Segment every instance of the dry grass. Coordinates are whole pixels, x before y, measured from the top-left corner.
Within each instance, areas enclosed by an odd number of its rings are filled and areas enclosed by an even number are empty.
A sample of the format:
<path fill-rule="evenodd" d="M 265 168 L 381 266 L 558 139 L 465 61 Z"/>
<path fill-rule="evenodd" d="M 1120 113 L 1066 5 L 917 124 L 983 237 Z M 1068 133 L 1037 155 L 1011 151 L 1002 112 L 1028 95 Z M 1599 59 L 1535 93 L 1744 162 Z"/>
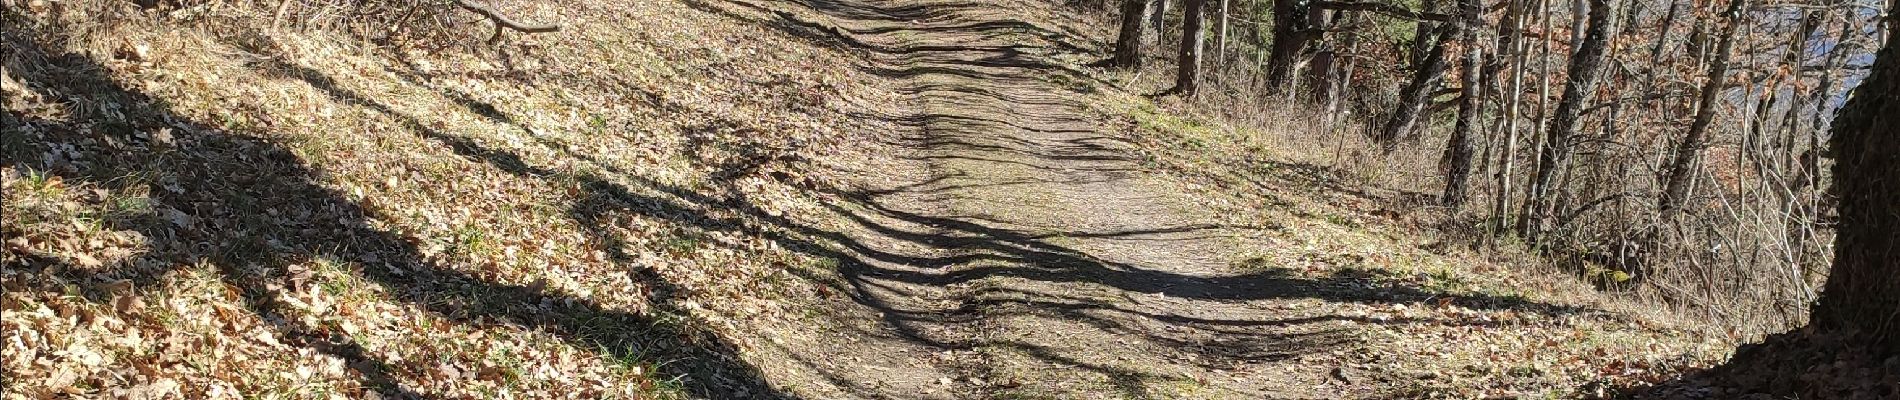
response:
<path fill-rule="evenodd" d="M 1374 307 L 1341 311 L 1397 321 L 1433 320 L 1500 322 L 1496 329 L 1403 323 L 1375 333 L 1374 344 L 1346 364 L 1364 367 L 1371 376 L 1408 376 L 1414 383 L 1385 388 L 1383 394 L 1400 398 L 1469 398 L 1499 396 L 1526 398 L 1594 397 L 1612 394 L 1614 388 L 1662 381 L 1681 371 L 1705 367 L 1726 358 L 1740 336 L 1721 334 L 1721 325 L 1644 297 L 1598 291 L 1575 271 L 1507 241 L 1492 249 L 1474 246 L 1484 233 L 1476 221 L 1438 205 L 1438 146 L 1422 144 L 1384 156 L 1365 134 L 1369 122 L 1349 116 L 1329 118 L 1318 105 L 1261 106 L 1256 92 L 1218 84 L 1194 98 L 1126 99 L 1136 138 L 1151 167 L 1179 177 L 1201 202 L 1235 224 L 1279 226 L 1293 235 L 1237 241 L 1234 248 L 1255 252 L 1250 265 L 1300 269 L 1323 276 L 1347 273 L 1368 277 L 1374 286 L 1415 287 L 1454 298 L 1471 297 L 1521 299 L 1542 304 L 1573 305 L 1599 311 L 1546 320 L 1527 314 L 1443 307 Z M 1472 204 L 1486 204 L 1488 198 L 1480 195 Z"/>
<path fill-rule="evenodd" d="M 1450 210 L 1436 202 L 1445 182 L 1441 154 L 1452 113 L 1444 113 L 1429 125 L 1433 131 L 1406 143 L 1395 153 L 1382 155 L 1365 133 L 1383 123 L 1379 96 L 1399 90 L 1400 82 L 1355 80 L 1355 98 L 1343 99 L 1336 112 L 1325 111 L 1328 105 L 1302 103 L 1319 96 L 1307 93 L 1274 96 L 1266 94 L 1248 60 L 1235 60 L 1233 64 L 1207 67 L 1207 90 L 1172 110 L 1192 109 L 1210 116 L 1209 123 L 1269 132 L 1242 139 L 1265 147 L 1287 149 L 1280 159 L 1330 169 L 1338 186 L 1389 200 L 1380 205 L 1466 244 L 1487 240 L 1509 252 L 1535 251 L 1546 256 L 1535 265 L 1604 286 L 1614 286 L 1618 269 L 1630 269 L 1612 262 L 1619 246 L 1638 244 L 1647 228 L 1662 232 L 1647 264 L 1654 273 L 1639 287 L 1617 294 L 1697 321 L 1727 340 L 1746 342 L 1802 325 L 1831 256 L 1832 233 L 1824 211 L 1812 215 L 1810 209 L 1825 206 L 1826 198 L 1812 185 L 1775 168 L 1776 156 L 1749 146 L 1741 131 L 1746 125 L 1721 125 L 1721 144 L 1710 149 L 1694 200 L 1681 220 L 1663 225 L 1654 220 L 1654 193 L 1660 192 L 1654 150 L 1665 147 L 1674 131 L 1639 130 L 1626 133 L 1628 144 L 1599 140 L 1579 144 L 1578 157 L 1565 178 L 1568 186 L 1558 200 L 1566 224 L 1549 231 L 1541 248 L 1527 249 L 1510 234 L 1492 234 L 1490 207 L 1497 201 L 1498 154 L 1478 153 L 1466 207 Z M 1514 214 L 1523 202 L 1523 182 L 1532 168 L 1529 147 L 1539 131 L 1533 119 L 1524 129 L 1513 180 L 1519 182 L 1510 199 Z M 1165 87 L 1172 65 L 1158 65 L 1138 74 L 1123 74 L 1137 87 Z M 1502 140 L 1494 135 L 1478 138 L 1481 142 Z M 1502 145 L 1480 143 L 1495 150 Z"/>

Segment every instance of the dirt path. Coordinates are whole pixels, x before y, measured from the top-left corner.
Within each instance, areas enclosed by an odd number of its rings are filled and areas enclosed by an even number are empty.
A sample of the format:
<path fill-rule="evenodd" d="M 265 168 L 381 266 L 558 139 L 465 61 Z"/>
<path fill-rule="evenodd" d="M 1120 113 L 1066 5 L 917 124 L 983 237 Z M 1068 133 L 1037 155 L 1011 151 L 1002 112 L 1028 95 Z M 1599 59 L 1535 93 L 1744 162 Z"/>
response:
<path fill-rule="evenodd" d="M 1363 337 L 1332 318 L 1300 311 L 1328 288 L 1326 284 L 1234 269 L 1236 237 L 1253 228 L 1221 226 L 1156 175 L 1146 173 L 1119 132 L 1129 123 L 1096 109 L 1107 86 L 1068 66 L 1096 57 L 1053 25 L 1031 22 L 1053 15 L 1045 5 L 932 3 L 909 0 L 812 0 L 782 3 L 734 3 L 790 32 L 864 51 L 879 75 L 897 78 L 914 101 L 909 115 L 896 117 L 918 129 L 904 144 L 914 180 L 856 193 L 838 211 L 855 220 L 844 246 L 856 259 L 840 260 L 839 271 L 853 293 L 825 330 L 783 345 L 797 365 L 780 367 L 802 384 L 790 391 L 823 398 L 1319 398 L 1321 385 L 1338 378 L 1326 359 L 1351 350 Z"/>
<path fill-rule="evenodd" d="M 860 305 L 851 323 L 788 348 L 805 349 L 803 370 L 823 378 L 813 397 L 932 398 L 1318 398 L 1308 390 L 1331 378 L 1325 365 L 1295 365 L 1288 361 L 1319 350 L 1349 350 L 1357 335 L 1296 311 L 1318 286 L 1268 276 L 1233 274 L 1232 238 L 1248 228 L 1216 226 L 1180 193 L 1146 172 L 1117 132 L 1128 123 L 1090 105 L 1103 100 L 1090 75 L 1064 67 L 1093 57 L 1055 28 L 1030 22 L 1051 12 L 1039 5 L 969 5 L 870 0 L 763 5 L 787 30 L 865 50 L 882 75 L 899 78 L 914 99 L 914 114 L 902 117 L 920 132 L 906 143 L 920 181 L 854 194 L 865 207 L 842 211 L 858 219 L 851 251 L 860 256 L 839 266 Z"/>

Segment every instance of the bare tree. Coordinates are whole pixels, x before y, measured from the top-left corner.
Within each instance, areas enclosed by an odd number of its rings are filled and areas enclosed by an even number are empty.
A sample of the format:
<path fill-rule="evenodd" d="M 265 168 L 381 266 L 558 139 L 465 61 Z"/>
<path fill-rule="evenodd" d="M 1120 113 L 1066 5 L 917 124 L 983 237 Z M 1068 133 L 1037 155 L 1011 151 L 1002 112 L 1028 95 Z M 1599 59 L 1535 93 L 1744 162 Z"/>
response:
<path fill-rule="evenodd" d="M 1675 148 L 1674 159 L 1668 164 L 1665 182 L 1665 187 L 1658 202 L 1659 221 L 1666 224 L 1675 219 L 1675 215 L 1683 208 L 1692 181 L 1691 175 L 1698 166 L 1719 101 L 1718 96 L 1725 86 L 1727 72 L 1729 68 L 1729 54 L 1734 46 L 1737 28 L 1744 23 L 1741 17 L 1747 6 L 1747 0 L 1731 0 L 1725 13 L 1728 23 L 1722 30 L 1720 41 L 1712 57 L 1707 78 L 1700 91 L 1699 104 L 1693 120 L 1687 132 Z"/>
<path fill-rule="evenodd" d="M 1441 198 L 1442 203 L 1455 209 L 1463 205 L 1466 200 L 1468 181 L 1471 171 L 1474 142 L 1472 138 L 1482 109 L 1483 92 L 1480 88 L 1482 56 L 1481 37 L 1473 26 L 1479 22 L 1481 10 L 1478 0 L 1458 0 L 1461 18 L 1458 29 L 1465 46 L 1462 63 L 1461 84 L 1458 115 L 1453 132 L 1448 140 L 1443 158 L 1446 166 L 1446 185 Z"/>
<path fill-rule="evenodd" d="M 1614 0 L 1592 0 L 1588 16 L 1589 25 L 1582 41 L 1571 58 L 1563 96 L 1552 113 L 1540 151 L 1541 156 L 1530 184 L 1525 217 L 1520 223 L 1521 233 L 1534 242 L 1542 224 L 1551 212 L 1551 186 L 1560 169 L 1567 165 L 1571 144 L 1585 100 L 1593 94 L 1607 54 L 1610 38 L 1615 35 Z"/>
<path fill-rule="evenodd" d="M 1300 60 L 1312 44 L 1322 39 L 1326 30 L 1320 27 L 1323 22 L 1323 11 L 1345 12 L 1350 11 L 1372 12 L 1398 18 L 1419 21 L 1448 21 L 1452 19 L 1449 15 L 1427 12 L 1420 12 L 1373 0 L 1351 1 L 1297 0 L 1275 0 L 1273 12 L 1273 40 L 1269 50 L 1266 71 L 1268 86 L 1277 90 L 1287 89 L 1287 85 L 1291 84 Z"/>
<path fill-rule="evenodd" d="M 1453 36 L 1453 30 L 1448 26 L 1431 29 L 1429 36 L 1419 40 L 1429 40 L 1431 44 L 1418 64 L 1410 81 L 1401 91 L 1398 104 L 1384 126 L 1375 137 L 1387 153 L 1395 149 L 1400 138 L 1414 130 L 1421 113 L 1432 92 L 1436 91 L 1447 65 L 1445 58 L 1446 44 Z"/>
<path fill-rule="evenodd" d="M 1509 2 L 1500 29 L 1498 44 L 1498 53 L 1480 74 L 1491 79 L 1498 79 L 1507 64 L 1511 67 L 1510 80 L 1507 85 L 1489 85 L 1495 87 L 1503 87 L 1499 99 L 1504 102 L 1500 124 L 1503 137 L 1500 152 L 1498 173 L 1494 176 L 1497 187 L 1493 197 L 1492 218 L 1494 222 L 1491 228 L 1493 232 L 1502 232 L 1508 227 L 1513 203 L 1516 157 L 1519 139 L 1519 115 L 1525 56 L 1527 48 L 1524 41 L 1518 38 L 1522 33 L 1527 18 L 1523 8 L 1525 0 L 1505 0 Z"/>

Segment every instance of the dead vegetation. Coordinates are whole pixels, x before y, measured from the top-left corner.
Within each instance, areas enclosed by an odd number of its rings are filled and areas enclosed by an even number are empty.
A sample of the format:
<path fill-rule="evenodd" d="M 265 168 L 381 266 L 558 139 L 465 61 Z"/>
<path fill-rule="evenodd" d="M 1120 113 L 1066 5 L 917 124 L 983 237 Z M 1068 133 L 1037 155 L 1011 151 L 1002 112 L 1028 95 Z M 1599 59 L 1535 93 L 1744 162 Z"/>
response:
<path fill-rule="evenodd" d="M 99 0 L 6 7 L 5 324 L 8 397 L 357 397 L 372 395 L 447 397 L 764 397 L 776 392 L 742 356 L 776 331 L 812 288 L 788 284 L 787 266 L 816 262 L 764 240 L 724 206 L 735 201 L 788 217 L 814 207 L 805 186 L 832 181 L 878 151 L 858 143 L 884 123 L 852 115 L 889 97 L 832 51 L 803 46 L 763 28 L 735 25 L 671 2 L 497 2 L 518 19 L 561 23 L 560 34 L 524 36 L 473 52 L 444 46 L 475 46 L 473 15 L 418 13 L 407 23 L 378 26 L 351 18 L 352 13 L 406 16 L 375 4 L 357 10 L 326 2 L 293 3 L 278 30 L 269 30 L 278 9 L 250 2 L 202 2 L 142 11 L 128 3 Z"/>

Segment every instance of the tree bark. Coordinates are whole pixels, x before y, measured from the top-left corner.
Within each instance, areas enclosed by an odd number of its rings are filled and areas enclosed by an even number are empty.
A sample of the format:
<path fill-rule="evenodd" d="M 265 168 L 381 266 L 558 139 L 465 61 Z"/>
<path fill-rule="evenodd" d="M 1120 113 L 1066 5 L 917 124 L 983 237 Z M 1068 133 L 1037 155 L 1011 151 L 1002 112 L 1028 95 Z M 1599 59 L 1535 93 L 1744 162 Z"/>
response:
<path fill-rule="evenodd" d="M 1396 149 L 1400 139 L 1414 130 L 1420 117 L 1421 112 L 1431 93 L 1436 91 L 1446 68 L 1445 51 L 1446 44 L 1452 36 L 1449 27 L 1439 27 L 1432 30 L 1427 38 L 1420 38 L 1432 43 L 1420 61 L 1411 80 L 1401 91 L 1398 105 L 1380 132 L 1375 138 L 1385 152 L 1389 153 Z"/>
<path fill-rule="evenodd" d="M 1900 233 L 1900 171 L 1900 118 L 1900 48 L 1890 36 L 1877 56 L 1868 76 L 1855 91 L 1833 123 L 1830 142 L 1835 159 L 1833 192 L 1838 199 L 1839 222 L 1835 244 L 1835 260 L 1827 282 L 1811 314 L 1811 323 L 1822 328 L 1857 331 L 1872 335 L 1877 344 L 1889 354 L 1900 353 L 1900 298 Z"/>
<path fill-rule="evenodd" d="M 1175 85 L 1173 92 L 1185 95 L 1193 95 L 1198 88 L 1199 70 L 1201 60 L 1202 34 L 1204 18 L 1203 13 L 1206 0 L 1184 0 L 1183 33 L 1178 56 L 1179 63 Z"/>
<path fill-rule="evenodd" d="M 1552 113 L 1540 151 L 1541 157 L 1531 183 L 1527 204 L 1526 219 L 1520 226 L 1526 238 L 1533 242 L 1551 212 L 1552 186 L 1561 166 L 1567 165 L 1572 137 L 1576 130 L 1585 100 L 1593 94 L 1607 54 L 1607 47 L 1616 30 L 1615 5 L 1614 0 L 1592 0 L 1588 17 L 1589 24 L 1583 41 L 1571 58 L 1563 96 Z"/>
<path fill-rule="evenodd" d="M 1536 102 L 1533 112 L 1534 127 L 1540 128 L 1549 126 L 1548 106 L 1551 98 L 1549 91 L 1551 78 L 1550 67 L 1551 43 L 1554 39 L 1550 22 L 1553 14 L 1550 10 L 1550 0 L 1538 0 L 1535 4 L 1538 11 L 1525 17 L 1537 19 L 1539 26 L 1539 37 L 1538 50 L 1540 59 L 1534 98 Z M 1520 210 L 1516 228 L 1528 242 L 1534 242 L 1536 232 L 1531 228 L 1535 220 L 1534 210 L 1541 197 L 1534 182 L 1545 157 L 1546 136 L 1533 134 L 1530 139 L 1532 176 L 1525 186 L 1525 200 Z M 1573 30 L 1584 30 L 1584 26 L 1573 26 Z M 1527 43 L 1526 54 L 1530 51 Z"/>
<path fill-rule="evenodd" d="M 1537 78 L 1536 105 L 1534 112 L 1537 127 L 1546 127 L 1550 125 L 1549 107 L 1552 97 L 1550 93 L 1550 84 L 1553 78 L 1551 64 L 1552 44 L 1554 37 L 1551 21 L 1554 15 L 1550 8 L 1552 0 L 1539 0 L 1537 13 L 1540 36 L 1538 47 L 1540 61 Z M 1535 189 L 1535 185 L 1526 185 L 1527 190 L 1525 207 L 1519 220 L 1521 231 L 1529 232 L 1532 219 L 1533 193 L 1527 192 Z M 1542 166 L 1542 161 L 1546 155 L 1542 150 L 1546 144 L 1546 135 L 1535 135 L 1532 139 L 1532 167 Z M 1572 31 L 1583 31 L 1587 29 L 1583 24 L 1572 25 Z M 1577 43 L 1572 42 L 1570 51 L 1575 52 Z"/>
<path fill-rule="evenodd" d="M 1141 29 L 1142 21 L 1146 14 L 1148 0 L 1124 0 L 1121 8 L 1122 18 L 1114 53 L 1110 66 L 1122 68 L 1137 68 L 1140 64 L 1142 39 L 1143 33 Z"/>

